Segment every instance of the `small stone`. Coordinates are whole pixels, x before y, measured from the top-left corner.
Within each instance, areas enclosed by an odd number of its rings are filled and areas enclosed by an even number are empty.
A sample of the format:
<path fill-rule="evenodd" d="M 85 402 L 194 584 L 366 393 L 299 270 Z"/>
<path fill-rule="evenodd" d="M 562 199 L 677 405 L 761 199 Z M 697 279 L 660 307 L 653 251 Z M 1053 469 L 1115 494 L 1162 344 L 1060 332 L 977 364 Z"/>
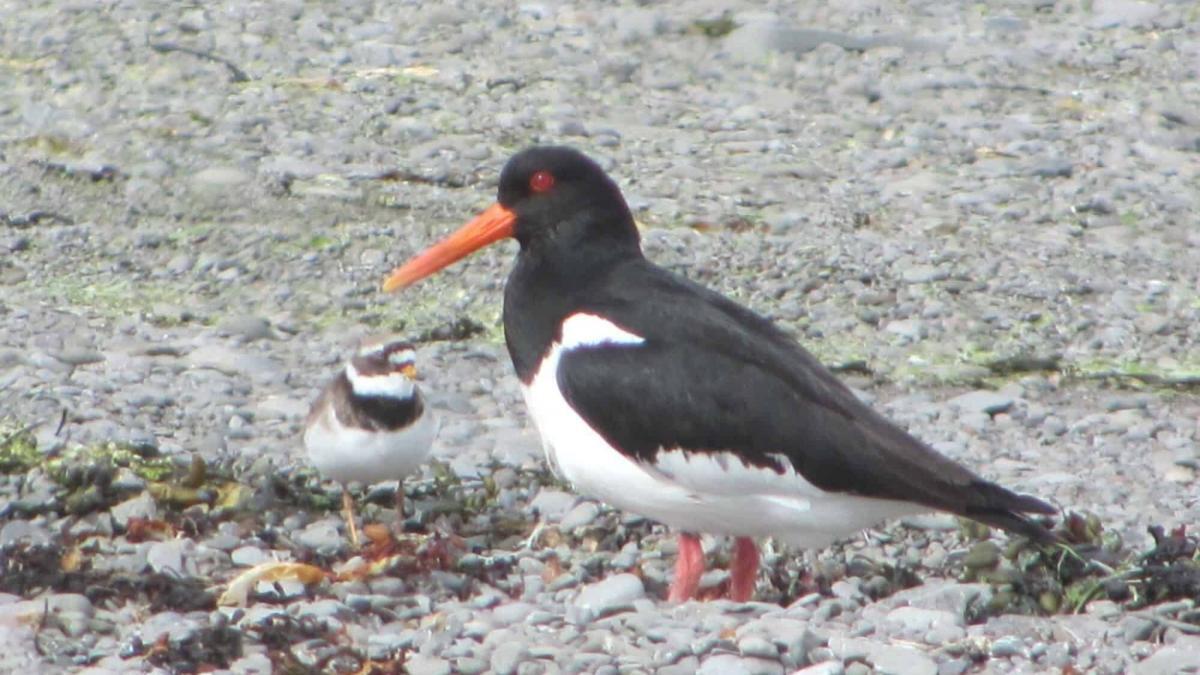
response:
<path fill-rule="evenodd" d="M 1000 559 L 1000 551 L 998 546 L 993 542 L 989 541 L 985 541 L 977 544 L 970 549 L 963 560 L 964 566 L 971 570 L 990 569 L 996 566 Z"/>
<path fill-rule="evenodd" d="M 698 671 L 696 671 L 697 675 L 780 675 L 784 672 L 783 666 L 776 661 L 765 659 L 740 657 L 733 654 L 717 654 L 704 659 Z"/>
<path fill-rule="evenodd" d="M 1192 636 L 1180 636 L 1173 644 L 1163 647 L 1151 656 L 1133 666 L 1132 671 L 1133 675 L 1167 675 L 1200 670 L 1200 637 Z"/>
<path fill-rule="evenodd" d="M 919 284 L 940 281 L 948 278 L 949 274 L 946 270 L 930 265 L 915 265 L 905 270 L 902 275 L 902 279 L 909 284 Z"/>
<path fill-rule="evenodd" d="M 517 641 L 509 641 L 501 644 L 493 651 L 489 661 L 492 670 L 498 675 L 511 675 L 516 672 L 519 665 L 529 657 L 529 650 L 523 642 Z"/>
<path fill-rule="evenodd" d="M 980 412 L 992 416 L 1009 411 L 1015 405 L 1012 397 L 997 392 L 985 390 L 977 390 L 957 396 L 949 401 L 950 405 L 969 412 Z"/>
<path fill-rule="evenodd" d="M 231 167 L 211 167 L 200 171 L 193 175 L 191 180 L 192 188 L 197 192 L 212 196 L 233 195 L 246 188 L 253 180 L 253 176 L 239 169 Z"/>
<path fill-rule="evenodd" d="M 1130 616 L 1121 622 L 1121 628 L 1124 638 L 1127 642 L 1131 642 L 1148 640 L 1153 633 L 1156 624 L 1152 620 L 1137 616 Z"/>
<path fill-rule="evenodd" d="M 24 520 L 10 520 L 0 527 L 0 547 L 4 547 L 21 542 L 25 542 L 34 545 L 46 544 L 50 542 L 51 538 L 49 534 L 44 528 Z"/>
<path fill-rule="evenodd" d="M 918 341 L 924 337 L 925 333 L 925 327 L 922 321 L 915 319 L 902 319 L 888 322 L 885 328 L 886 331 L 912 342 Z"/>
<path fill-rule="evenodd" d="M 874 649 L 869 658 L 877 672 L 893 675 L 937 675 L 938 669 L 936 662 L 924 653 L 915 649 L 896 646 L 882 646 Z"/>
<path fill-rule="evenodd" d="M 245 352 L 220 345 L 209 344 L 200 347 L 187 354 L 186 361 L 191 367 L 212 369 L 227 375 L 243 375 L 258 383 L 282 383 L 288 374 L 281 363 L 269 357 Z"/>
<path fill-rule="evenodd" d="M 147 492 L 143 492 L 137 496 L 122 502 L 112 507 L 110 512 L 115 524 L 122 529 L 127 528 L 130 518 L 151 519 L 157 518 L 157 505 L 152 496 Z"/>
<path fill-rule="evenodd" d="M 974 662 L 967 658 L 956 658 L 943 661 L 938 664 L 938 675 L 961 675 L 974 665 Z"/>
<path fill-rule="evenodd" d="M 1072 176 L 1073 172 L 1073 162 L 1063 159 L 1049 159 L 1038 162 L 1029 167 L 1028 172 L 1032 176 L 1047 178 L 1060 177 L 1067 178 Z"/>
<path fill-rule="evenodd" d="M 1025 655 L 1026 651 L 1023 641 L 1019 638 L 1009 636 L 1005 636 L 997 639 L 992 642 L 990 650 L 991 656 L 995 658 L 1006 658 L 1014 656 L 1021 656 Z"/>
<path fill-rule="evenodd" d="M 444 659 L 432 656 L 428 656 L 418 653 L 407 658 L 404 663 L 405 672 L 411 675 L 450 675 L 452 671 L 450 662 Z"/>
<path fill-rule="evenodd" d="M 500 605 L 493 609 L 493 618 L 497 624 L 505 626 L 523 621 L 536 607 L 526 602 L 512 602 Z"/>
<path fill-rule="evenodd" d="M 147 553 L 147 562 L 154 571 L 174 576 L 186 576 L 190 573 L 185 570 L 185 554 L 190 560 L 195 547 L 194 541 L 190 539 L 173 539 L 152 544 Z"/>
<path fill-rule="evenodd" d="M 106 359 L 101 353 L 93 349 L 81 348 L 68 348 L 54 354 L 55 358 L 62 362 L 72 366 L 78 366 L 102 362 Z"/>
<path fill-rule="evenodd" d="M 251 567 L 270 560 L 271 556 L 261 549 L 254 546 L 243 546 L 234 550 L 231 554 L 231 560 L 233 564 L 246 567 Z"/>
<path fill-rule="evenodd" d="M 914 607 L 899 607 L 889 612 L 886 617 L 887 621 L 899 627 L 902 633 L 910 636 L 922 634 L 940 625 L 959 625 L 960 619 L 954 613 L 944 610 L 926 609 Z"/>
<path fill-rule="evenodd" d="M 796 671 L 792 675 L 843 675 L 845 669 L 840 661 L 836 660 L 831 660 L 818 663 Z"/>
<path fill-rule="evenodd" d="M 574 605 L 583 610 L 585 621 L 589 621 L 631 608 L 633 602 L 645 596 L 645 591 L 642 579 L 632 574 L 625 573 L 611 576 L 601 581 L 584 587 L 574 601 Z"/>
<path fill-rule="evenodd" d="M 613 28 L 613 34 L 620 43 L 639 42 L 649 40 L 662 32 L 665 22 L 660 14 L 649 9 L 642 9 L 631 7 L 627 7 L 616 13 Z"/>
<path fill-rule="evenodd" d="M 913 588 L 900 591 L 888 598 L 888 602 L 919 608 L 950 611 L 956 616 L 960 625 L 965 622 L 966 615 L 972 606 L 985 605 L 990 600 L 992 592 L 988 584 L 968 584 L 952 582 L 932 582 Z"/>
<path fill-rule="evenodd" d="M 270 395 L 256 402 L 255 410 L 268 419 L 303 419 L 309 411 L 310 402 L 301 399 L 277 395 Z"/>
<path fill-rule="evenodd" d="M 296 536 L 296 542 L 307 548 L 324 553 L 329 553 L 338 551 L 345 545 L 346 541 L 339 529 L 340 521 L 332 519 L 326 519 L 310 524 Z"/>
<path fill-rule="evenodd" d="M 588 136 L 587 128 L 580 121 L 573 119 L 568 119 L 558 123 L 557 128 L 557 132 L 564 136 Z"/>
<path fill-rule="evenodd" d="M 1110 398 L 1104 402 L 1104 406 L 1107 411 L 1114 412 L 1125 410 L 1138 410 L 1147 408 L 1152 401 L 1151 397 L 1143 395 L 1125 395 Z"/>
<path fill-rule="evenodd" d="M 228 335 L 236 336 L 247 342 L 274 337 L 269 320 L 262 317 L 249 315 L 239 315 L 227 318 L 218 325 L 218 330 Z"/>
<path fill-rule="evenodd" d="M 590 525 L 600 513 L 600 509 L 596 503 L 591 501 L 583 501 L 577 505 L 564 515 L 560 523 L 560 528 L 567 532 Z"/>
<path fill-rule="evenodd" d="M 742 656 L 769 659 L 776 659 L 778 656 L 778 649 L 775 644 L 759 636 L 748 636 L 738 641 L 738 649 Z"/>
<path fill-rule="evenodd" d="M 564 491 L 547 488 L 542 488 L 537 495 L 529 504 L 527 511 L 540 514 L 544 518 L 550 520 L 561 520 L 562 516 L 578 501 L 578 496 Z"/>

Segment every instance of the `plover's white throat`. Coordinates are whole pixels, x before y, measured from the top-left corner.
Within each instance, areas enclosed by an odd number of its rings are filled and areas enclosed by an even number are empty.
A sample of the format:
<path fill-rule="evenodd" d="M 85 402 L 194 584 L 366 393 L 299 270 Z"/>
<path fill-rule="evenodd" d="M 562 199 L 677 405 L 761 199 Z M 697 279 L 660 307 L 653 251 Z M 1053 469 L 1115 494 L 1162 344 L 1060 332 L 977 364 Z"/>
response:
<path fill-rule="evenodd" d="M 365 344 L 324 389 L 309 413 L 304 434 L 304 441 L 309 459 L 322 475 L 343 484 L 343 509 L 352 541 L 358 545 L 358 534 L 354 524 L 353 501 L 346 486 L 353 481 L 367 484 L 397 479 L 396 505 L 399 517 L 404 518 L 402 478 L 417 469 L 429 455 L 438 424 L 427 407 L 415 379 L 414 350 L 408 342 L 392 340 Z"/>

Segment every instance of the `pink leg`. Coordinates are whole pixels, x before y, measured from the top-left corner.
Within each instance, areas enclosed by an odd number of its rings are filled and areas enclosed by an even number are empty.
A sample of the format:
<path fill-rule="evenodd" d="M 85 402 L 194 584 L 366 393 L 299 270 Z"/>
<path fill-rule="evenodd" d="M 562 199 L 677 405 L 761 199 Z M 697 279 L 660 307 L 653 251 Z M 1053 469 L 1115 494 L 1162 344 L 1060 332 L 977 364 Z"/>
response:
<path fill-rule="evenodd" d="M 748 537 L 736 537 L 734 545 L 733 557 L 730 568 L 731 578 L 729 593 L 730 599 L 739 602 L 746 602 L 752 597 L 757 578 L 759 562 L 759 553 L 756 543 Z"/>
<path fill-rule="evenodd" d="M 682 602 L 694 598 L 698 590 L 700 579 L 704 571 L 704 556 L 699 539 L 696 535 L 687 533 L 680 533 L 678 539 L 678 553 L 674 578 L 669 591 L 668 600 L 672 602 Z"/>

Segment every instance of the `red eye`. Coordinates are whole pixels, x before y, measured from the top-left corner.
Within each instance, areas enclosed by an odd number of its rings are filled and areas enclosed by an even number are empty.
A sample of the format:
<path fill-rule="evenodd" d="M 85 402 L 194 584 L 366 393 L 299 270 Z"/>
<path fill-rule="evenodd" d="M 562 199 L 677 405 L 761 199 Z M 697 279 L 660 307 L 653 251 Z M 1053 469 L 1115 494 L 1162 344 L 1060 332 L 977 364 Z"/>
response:
<path fill-rule="evenodd" d="M 543 193 L 551 189 L 555 183 L 555 178 L 549 171 L 537 171 L 531 177 L 529 183 L 530 189 L 535 193 Z"/>

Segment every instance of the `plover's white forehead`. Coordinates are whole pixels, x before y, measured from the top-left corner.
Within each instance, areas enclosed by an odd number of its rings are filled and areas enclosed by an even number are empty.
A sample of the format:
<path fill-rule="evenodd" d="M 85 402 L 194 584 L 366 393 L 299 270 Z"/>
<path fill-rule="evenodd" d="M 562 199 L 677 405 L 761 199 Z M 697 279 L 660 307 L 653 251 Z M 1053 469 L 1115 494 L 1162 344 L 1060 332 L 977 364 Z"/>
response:
<path fill-rule="evenodd" d="M 415 362 L 415 351 L 410 347 L 388 353 L 387 359 L 390 364 L 397 366 L 411 364 Z"/>

